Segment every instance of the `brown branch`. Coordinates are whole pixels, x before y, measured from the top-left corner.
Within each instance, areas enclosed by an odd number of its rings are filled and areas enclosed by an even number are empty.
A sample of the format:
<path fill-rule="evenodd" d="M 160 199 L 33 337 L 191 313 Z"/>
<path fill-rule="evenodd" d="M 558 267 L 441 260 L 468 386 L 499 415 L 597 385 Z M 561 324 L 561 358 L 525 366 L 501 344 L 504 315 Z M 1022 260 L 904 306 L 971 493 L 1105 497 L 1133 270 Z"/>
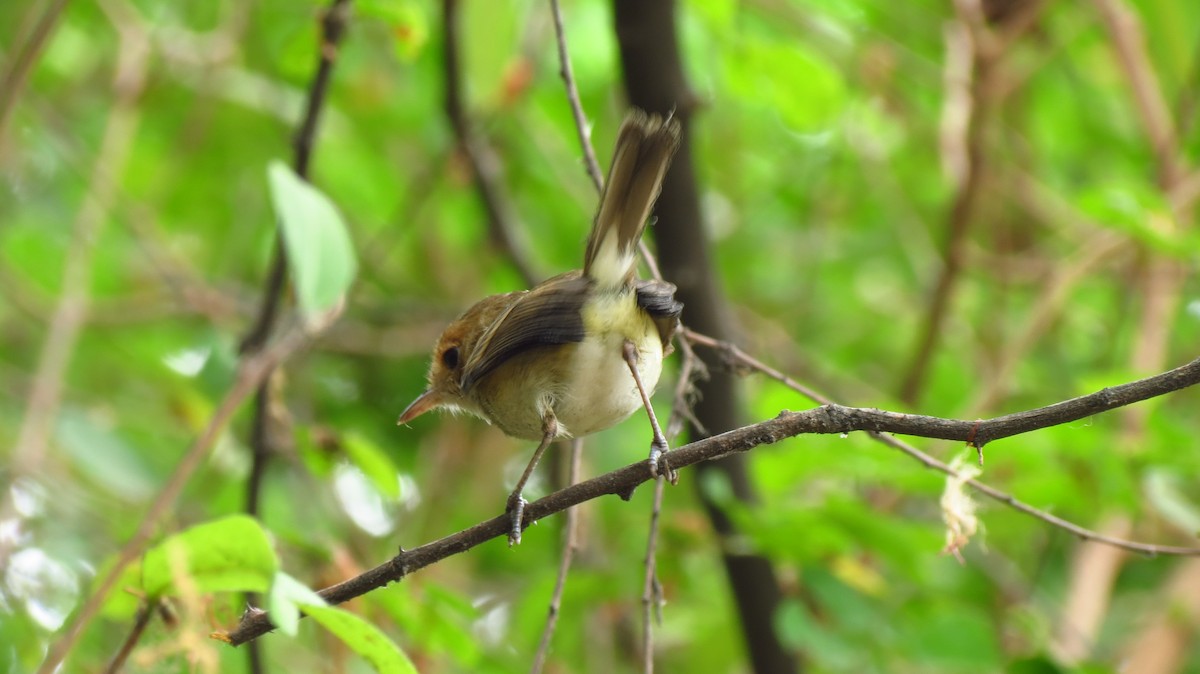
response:
<path fill-rule="evenodd" d="M 121 671 L 126 661 L 143 634 L 150 621 L 158 611 L 158 601 L 145 602 L 138 609 L 134 624 L 119 650 L 104 670 L 105 674 L 115 674 Z"/>
<path fill-rule="evenodd" d="M 782 412 L 776 418 L 689 443 L 666 454 L 672 468 L 678 469 L 726 457 L 803 434 L 840 434 L 863 430 L 917 459 L 925 466 L 961 479 L 951 467 L 882 433 L 896 433 L 931 438 L 984 443 L 1074 421 L 1200 383 L 1200 357 L 1186 365 L 1155 376 L 1033 410 L 977 421 L 948 419 L 829 404 L 801 412 Z M 395 581 L 453 555 L 460 554 L 491 539 L 508 535 L 512 519 L 502 514 L 470 528 L 400 554 L 378 567 L 318 592 L 326 601 L 337 605 Z M 615 494 L 627 500 L 638 486 L 653 478 L 645 459 L 574 485 L 530 503 L 526 509 L 526 525 L 602 495 Z M 970 487 L 1009 506 L 1085 539 L 1148 555 L 1200 556 L 1200 548 L 1144 544 L 1102 535 L 1020 502 L 1013 496 L 975 480 L 964 480 Z M 265 613 L 252 612 L 233 630 L 212 635 L 237 647 L 274 629 Z M 661 465 L 658 472 L 666 473 L 666 465 Z"/>
<path fill-rule="evenodd" d="M 557 47 L 560 64 L 560 77 L 563 79 L 577 134 L 584 157 L 585 168 L 597 192 L 603 193 L 604 179 L 591 140 L 590 126 L 587 121 L 572 69 L 560 6 L 557 0 L 551 0 L 550 4 L 554 23 Z M 656 259 L 643 238 L 638 243 L 638 250 L 652 277 L 657 280 L 664 280 Z"/>
<path fill-rule="evenodd" d="M 1072 553 L 1067 587 L 1049 648 L 1057 662 L 1071 667 L 1091 658 L 1107 612 L 1117 578 L 1128 554 L 1123 550 L 1109 546 L 1080 546 Z M 1101 525 L 1101 530 L 1111 535 L 1123 537 L 1132 533 L 1133 523 L 1127 516 L 1108 517 Z M 1144 670 L 1130 669 L 1139 672 Z"/>
<path fill-rule="evenodd" d="M 646 674 L 652 674 L 654 667 L 654 648 L 653 627 L 656 620 L 661 624 L 662 591 L 657 575 L 656 555 L 659 531 L 659 522 L 667 478 L 660 472 L 655 481 L 653 503 L 650 522 L 648 529 L 646 550 L 644 560 L 644 576 L 642 596 L 642 634 L 643 662 L 642 671 Z"/>
<path fill-rule="evenodd" d="M 45 455 L 52 427 L 61 403 L 65 378 L 83 326 L 89 313 L 91 274 L 95 242 L 108 218 L 107 208 L 113 197 L 116 185 L 102 178 L 110 171 L 119 172 L 124 166 L 140 122 L 137 101 L 143 89 L 147 57 L 147 37 L 135 23 L 122 16 L 109 15 L 120 36 L 118 56 L 112 84 L 115 100 L 106 122 L 81 203 L 73 225 L 64 263 L 61 290 L 34 373 L 25 410 L 10 457 L 10 483 L 22 475 L 36 472 Z M 5 489 L 0 504 L 0 519 L 7 520 L 14 515 L 11 490 Z M 11 551 L 13 540 L 0 541 L 0 567 Z"/>
<path fill-rule="evenodd" d="M 534 659 L 534 663 L 531 669 L 532 674 L 539 674 L 543 670 L 552 637 L 555 631 L 560 612 L 562 598 L 568 573 L 578 546 L 577 540 L 579 519 L 578 508 L 573 507 L 566 510 L 563 534 L 563 549 L 555 585 L 549 605 L 547 620 Z M 580 479 L 583 442 L 581 438 L 576 438 L 571 441 L 570 467 L 568 473 L 568 484 L 574 484 Z"/>
<path fill-rule="evenodd" d="M 67 0 L 51 0 L 49 6 L 44 8 L 36 19 L 32 18 L 39 7 L 31 7 L 22 22 L 22 29 L 18 32 L 29 36 L 10 52 L 9 66 L 0 79 L 0 157 L 3 153 L 4 145 L 9 120 L 31 71 L 67 4 Z"/>
<path fill-rule="evenodd" d="M 994 61 L 987 54 L 985 35 L 991 34 L 981 24 L 982 18 L 967 10 L 974 4 L 967 0 L 955 2 L 960 18 L 947 32 L 947 93 L 943 119 L 945 127 L 943 145 L 944 164 L 951 178 L 958 181 L 951 207 L 947 213 L 946 236 L 942 257 L 942 267 L 921 326 L 916 348 L 902 380 L 899 393 L 900 400 L 911 405 L 918 402 L 949 311 L 953 294 L 965 266 L 966 242 L 983 187 L 984 155 L 984 131 L 990 101 L 986 98 L 988 82 Z"/>
<path fill-rule="evenodd" d="M 1093 0 L 1111 36 L 1121 65 L 1130 83 L 1136 107 L 1158 163 L 1160 185 L 1169 190 L 1185 175 L 1184 165 L 1178 154 L 1177 135 L 1169 104 L 1164 95 L 1146 49 L 1145 40 L 1139 23 L 1132 11 L 1122 0 Z"/>
<path fill-rule="evenodd" d="M 554 25 L 560 69 L 560 76 L 563 80 L 584 159 L 585 168 L 597 191 L 603 192 L 604 179 L 590 139 L 590 129 L 582 105 L 572 68 L 559 0 L 549 0 Z"/>
<path fill-rule="evenodd" d="M 316 131 L 326 99 L 333 69 L 349 12 L 350 0 L 334 0 L 321 21 L 322 30 L 317 69 L 310 87 L 300 127 L 293 142 L 294 154 L 294 165 L 297 175 L 306 181 L 310 180 L 310 166 Z M 287 258 L 281 233 L 277 231 L 272 258 L 255 324 L 241 342 L 240 350 L 243 355 L 252 355 L 261 351 L 274 329 L 286 279 Z M 268 411 L 270 407 L 270 389 L 265 379 L 256 392 L 250 438 L 253 460 L 247 487 L 245 508 L 248 514 L 257 515 L 259 510 L 261 485 L 271 453 L 271 442 L 268 431 Z"/>
<path fill-rule="evenodd" d="M 1146 554 L 1168 554 L 1162 547 L 1134 542 L 1097 533 L 1018 501 L 1010 495 L 976 480 L 968 480 L 964 482 L 989 497 L 1001 502 L 1019 511 L 1062 529 L 1084 540 L 1102 543 L 1126 550 Z M 717 348 L 731 362 L 763 373 L 802 395 L 824 405 L 834 404 L 832 400 L 796 382 L 786 375 L 760 362 L 734 345 L 685 329 L 686 339 Z M 892 436 L 873 431 L 869 435 L 875 440 L 898 450 L 930 468 L 957 479 L 957 472 L 946 464 L 937 460 L 914 447 Z M 977 433 L 984 421 L 970 422 L 971 431 L 962 439 L 966 442 L 975 443 L 978 449 L 983 447 Z M 1172 548 L 1170 554 L 1200 554 L 1200 548 L 1188 553 L 1189 548 Z M 1197 361 L 1183 367 L 1191 369 L 1197 367 Z M 1182 388 L 1193 384 L 1189 383 L 1177 387 Z M 1093 395 L 1103 394 L 1106 390 Z"/>
<path fill-rule="evenodd" d="M 560 64 L 560 75 L 563 80 L 585 162 L 585 167 L 597 192 L 603 193 L 604 181 L 590 138 L 590 132 L 572 69 L 559 0 L 550 0 Z M 657 580 L 655 559 L 659 522 L 664 494 L 664 480 L 661 475 L 656 481 L 645 558 L 645 579 L 643 591 L 643 672 L 653 671 L 653 650 L 652 607 L 661 605 L 654 600 L 661 598 L 661 587 Z M 667 436 L 672 439 L 683 430 L 684 421 L 690 422 L 704 434 L 703 426 L 693 413 L 691 405 L 695 393 L 693 374 L 703 371 L 703 366 L 688 343 L 681 343 L 684 363 L 681 370 L 671 417 L 668 423 Z M 657 261 L 643 240 L 638 240 L 639 251 L 653 278 L 663 280 Z"/>
<path fill-rule="evenodd" d="M 559 0 L 550 0 L 560 66 L 560 75 L 563 80 L 585 162 L 585 168 L 597 192 L 603 193 L 604 181 L 590 138 L 590 130 L 574 78 Z M 652 618 L 653 608 L 661 605 L 661 586 L 657 580 L 655 559 L 660 518 L 665 489 L 664 479 L 661 474 L 656 481 L 644 563 L 645 569 L 643 595 L 643 671 L 648 673 L 653 671 L 653 641 Z M 692 403 L 695 393 L 693 375 L 703 372 L 703 365 L 689 344 L 682 342 L 683 360 L 671 416 L 667 428 L 668 438 L 672 439 L 682 431 L 685 421 L 690 422 L 703 433 L 707 433 L 693 412 Z M 638 242 L 639 251 L 653 278 L 664 280 L 655 258 L 641 238 Z"/>
<path fill-rule="evenodd" d="M 652 231 L 664 277 L 678 286 L 677 299 L 684 304 L 687 325 L 723 339 L 736 330 L 706 234 L 691 139 L 691 123 L 699 102 L 687 80 L 679 34 L 675 0 L 613 0 L 613 13 L 625 90 L 632 105 L 660 115 L 675 114 L 682 127 L 680 146 L 665 179 L 655 210 L 658 221 Z M 714 500 L 708 490 L 698 489 L 697 494 L 720 541 L 718 552 L 737 611 L 739 628 L 751 667 L 757 672 L 785 673 L 798 670 L 797 650 L 784 644 L 773 618 L 785 595 L 770 559 L 759 553 L 745 553 L 732 543 L 742 535 L 725 505 Z M 699 398 L 693 411 L 703 427 L 694 426 L 687 432 L 691 440 L 737 428 L 743 424 L 738 385 L 731 372 L 712 371 L 709 378 L 698 384 Z M 704 465 L 696 485 L 703 484 L 705 473 L 719 475 L 731 488 L 734 499 L 752 509 L 759 498 L 744 455 L 730 455 L 727 460 Z"/>
<path fill-rule="evenodd" d="M 321 41 L 318 51 L 318 67 L 309 89 L 302 120 L 293 142 L 295 171 L 303 180 L 310 181 L 310 166 L 316 132 L 327 95 L 333 67 L 336 61 L 339 44 L 344 34 L 346 21 L 349 11 L 349 0 L 332 0 L 331 7 L 325 13 L 321 22 L 322 30 Z M 254 353 L 261 349 L 268 339 L 276 321 L 286 275 L 287 260 L 281 235 L 277 234 L 271 262 L 259 312 L 254 325 L 242 341 L 240 348 L 242 353 Z"/>
<path fill-rule="evenodd" d="M 457 139 L 459 146 L 471 169 L 477 191 L 487 215 L 489 237 L 493 245 L 507 256 L 527 285 L 531 287 L 541 280 L 530 262 L 528 253 L 517 237 L 512 208 L 502 192 L 499 161 L 488 145 L 474 134 L 464 101 L 460 57 L 459 16 L 459 0 L 443 0 L 443 50 L 445 86 L 444 111 Z"/>
<path fill-rule="evenodd" d="M 310 168 L 316 133 L 328 94 L 333 68 L 336 62 L 340 43 L 344 35 L 350 7 L 350 0 L 333 0 L 321 19 L 321 34 L 316 72 L 310 86 L 301 123 L 293 142 L 295 172 L 302 179 L 310 182 Z M 249 441 L 252 455 L 251 469 L 246 486 L 245 511 L 252 516 L 259 516 L 262 486 L 275 444 L 270 429 L 272 388 L 269 373 L 259 386 L 255 394 Z M 287 257 L 282 232 L 277 229 L 274 248 L 257 318 L 254 325 L 241 343 L 241 354 L 257 354 L 265 345 L 275 327 L 286 281 Z M 257 673 L 264 670 L 258 649 L 252 647 L 249 652 L 250 670 Z M 257 603 L 255 595 L 247 595 L 247 603 Z"/>
<path fill-rule="evenodd" d="M 241 404 L 277 366 L 306 343 L 310 335 L 323 329 L 336 318 L 336 313 L 330 313 L 321 323 L 308 328 L 298 325 L 265 350 L 240 360 L 233 383 L 205 428 L 180 461 L 174 471 L 147 510 L 136 531 L 118 554 L 115 561 L 93 585 L 94 590 L 87 600 L 60 632 L 57 640 L 51 645 L 46 659 L 38 670 L 39 674 L 49 674 L 55 672 L 80 635 L 83 629 L 97 613 L 127 566 L 144 552 L 151 537 L 162 519 L 172 508 L 193 474 L 207 456 L 222 431 Z"/>

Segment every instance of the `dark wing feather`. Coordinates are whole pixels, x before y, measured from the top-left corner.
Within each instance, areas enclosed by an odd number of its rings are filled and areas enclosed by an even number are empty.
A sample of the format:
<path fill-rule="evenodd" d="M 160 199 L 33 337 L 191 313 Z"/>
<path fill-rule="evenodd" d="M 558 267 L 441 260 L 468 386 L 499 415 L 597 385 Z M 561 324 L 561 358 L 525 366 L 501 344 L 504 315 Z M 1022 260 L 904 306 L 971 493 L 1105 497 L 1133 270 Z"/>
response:
<path fill-rule="evenodd" d="M 636 292 L 637 304 L 651 316 L 655 323 L 665 351 L 669 349 L 671 340 L 680 323 L 679 318 L 685 305 L 675 299 L 676 286 L 668 282 L 655 280 L 638 280 L 636 284 Z"/>
<path fill-rule="evenodd" d="M 463 369 L 461 387 L 465 391 L 516 354 L 534 347 L 579 342 L 584 339 L 584 326 L 581 310 L 592 282 L 576 271 L 549 279 L 524 294 L 499 317 L 477 342 Z"/>

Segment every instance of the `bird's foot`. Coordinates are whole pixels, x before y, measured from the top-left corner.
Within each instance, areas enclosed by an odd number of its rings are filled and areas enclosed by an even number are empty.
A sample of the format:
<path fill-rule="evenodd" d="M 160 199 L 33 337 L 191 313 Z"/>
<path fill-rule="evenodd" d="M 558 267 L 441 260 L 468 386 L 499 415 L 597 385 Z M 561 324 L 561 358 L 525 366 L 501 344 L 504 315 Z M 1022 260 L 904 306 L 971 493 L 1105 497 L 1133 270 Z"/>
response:
<path fill-rule="evenodd" d="M 671 466 L 667 456 L 669 449 L 667 442 L 662 438 L 657 438 L 652 442 L 650 455 L 648 460 L 651 476 L 657 479 L 660 475 L 666 478 L 672 485 L 677 484 L 678 480 L 677 472 Z"/>
<path fill-rule="evenodd" d="M 521 544 L 522 526 L 525 508 L 528 502 L 523 498 L 520 492 L 513 492 L 509 497 L 506 506 L 506 512 L 510 515 L 511 521 L 511 528 L 508 535 L 509 548 Z"/>

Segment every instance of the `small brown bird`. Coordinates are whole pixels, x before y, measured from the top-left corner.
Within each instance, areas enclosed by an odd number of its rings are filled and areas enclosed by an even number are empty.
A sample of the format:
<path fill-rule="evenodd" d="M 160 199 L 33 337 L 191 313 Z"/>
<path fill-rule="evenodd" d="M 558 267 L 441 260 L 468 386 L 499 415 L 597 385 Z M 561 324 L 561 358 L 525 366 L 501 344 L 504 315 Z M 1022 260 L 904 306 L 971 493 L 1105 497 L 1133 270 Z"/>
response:
<path fill-rule="evenodd" d="M 644 405 L 655 430 L 649 469 L 657 475 L 658 458 L 668 448 L 648 400 L 657 382 L 683 307 L 674 298 L 675 286 L 667 282 L 636 279 L 636 248 L 679 142 L 680 126 L 675 118 L 650 117 L 635 109 L 627 117 L 620 129 L 609 175 L 588 241 L 583 268 L 550 278 L 529 290 L 491 296 L 479 301 L 446 328 L 434 348 L 426 390 L 398 417 L 401 425 L 436 407 L 469 412 L 499 427 L 506 435 L 541 442 L 506 504 L 512 519 L 510 546 L 520 542 L 525 501 L 520 494 L 546 448 L 557 438 L 579 437 L 612 427 Z"/>

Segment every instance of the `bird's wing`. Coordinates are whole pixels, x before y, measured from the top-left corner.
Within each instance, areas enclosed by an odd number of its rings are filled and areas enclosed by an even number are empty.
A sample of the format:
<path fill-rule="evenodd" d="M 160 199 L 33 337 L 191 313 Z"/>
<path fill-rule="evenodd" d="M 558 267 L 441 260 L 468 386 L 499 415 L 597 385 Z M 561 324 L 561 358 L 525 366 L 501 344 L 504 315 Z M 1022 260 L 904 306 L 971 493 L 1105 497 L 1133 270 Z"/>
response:
<path fill-rule="evenodd" d="M 475 345 L 462 373 L 461 387 L 465 391 L 513 356 L 533 347 L 580 342 L 585 334 L 581 310 L 593 282 L 576 271 L 551 278 L 525 293 L 494 321 Z"/>

